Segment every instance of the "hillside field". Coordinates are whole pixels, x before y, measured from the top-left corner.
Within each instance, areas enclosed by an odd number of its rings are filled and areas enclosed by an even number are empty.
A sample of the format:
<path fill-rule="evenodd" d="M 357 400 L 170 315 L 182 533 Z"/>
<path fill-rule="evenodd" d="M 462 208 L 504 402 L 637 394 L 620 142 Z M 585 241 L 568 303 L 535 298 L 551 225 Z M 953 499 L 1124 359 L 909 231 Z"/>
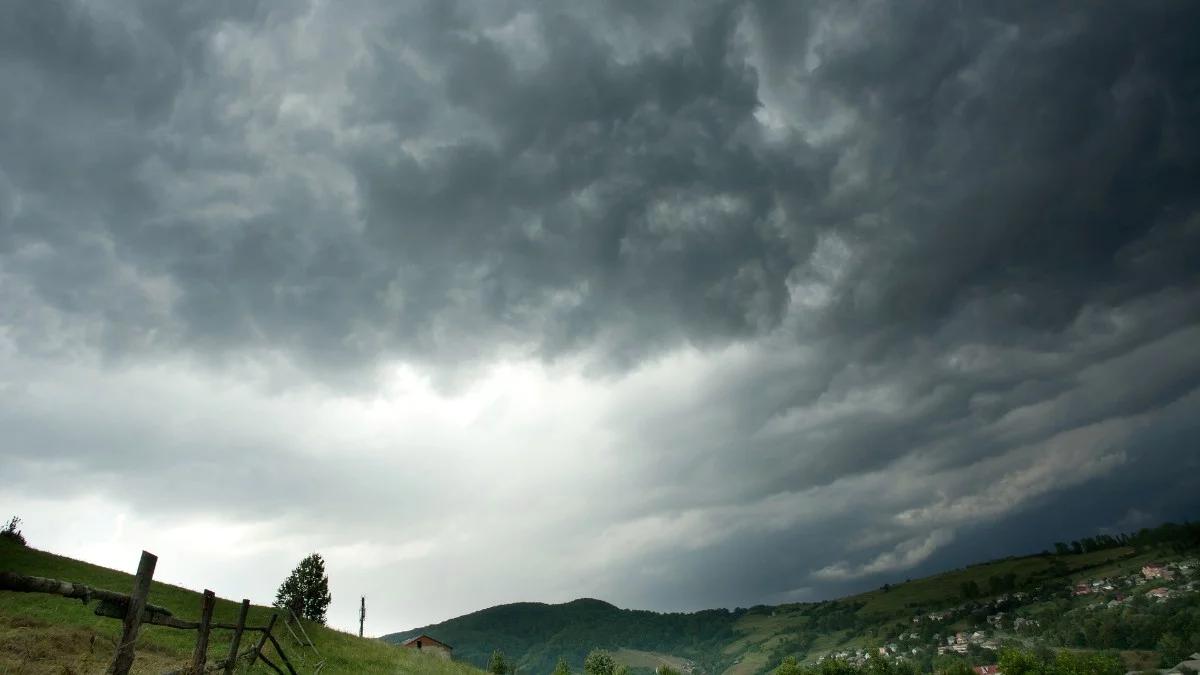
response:
<path fill-rule="evenodd" d="M 93 615 L 91 606 L 59 596 L 34 593 L 0 592 L 0 673 L 67 674 L 103 673 L 111 660 L 121 628 L 121 621 Z M 365 673 L 431 673 L 435 675 L 479 675 L 478 669 L 395 647 L 379 640 L 362 638 L 307 622 L 305 627 L 326 662 L 321 675 Z M 0 539 L 0 570 L 81 583 L 127 594 L 133 585 L 133 575 L 29 548 Z M 159 674 L 188 664 L 197 633 L 158 626 L 142 626 L 133 672 Z M 148 602 L 166 607 L 181 618 L 193 620 L 199 617 L 202 597 L 199 592 L 154 581 Z M 311 673 L 317 660 L 294 645 L 279 621 L 275 632 L 291 659 L 302 673 Z M 226 656 L 232 631 L 213 630 L 208 651 L 210 663 Z M 235 623 L 239 601 L 218 598 L 213 621 Z M 252 605 L 247 623 L 260 626 L 267 622 L 274 608 Z M 248 632 L 243 640 L 243 649 L 259 634 Z M 259 662 L 251 672 L 270 673 L 270 669 Z M 250 672 L 242 664 L 237 672 Z"/>

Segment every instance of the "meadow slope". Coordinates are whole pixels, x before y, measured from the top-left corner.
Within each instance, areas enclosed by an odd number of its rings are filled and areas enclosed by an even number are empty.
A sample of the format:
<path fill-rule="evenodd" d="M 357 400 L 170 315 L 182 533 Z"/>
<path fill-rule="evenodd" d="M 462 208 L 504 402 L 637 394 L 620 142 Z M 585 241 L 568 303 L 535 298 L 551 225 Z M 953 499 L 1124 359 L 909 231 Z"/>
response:
<path fill-rule="evenodd" d="M 122 622 L 93 615 L 92 606 L 57 596 L 31 593 L 0 592 L 0 673 L 103 673 L 112 657 Z M 321 674 L 384 673 L 430 673 L 436 675 L 479 675 L 479 671 L 465 664 L 445 661 L 392 646 L 380 640 L 366 639 L 306 622 L 306 628 L 326 662 Z M 0 570 L 64 580 L 126 593 L 132 588 L 133 575 L 29 548 L 0 539 Z M 156 626 L 143 626 L 133 672 L 158 674 L 188 664 L 196 633 Z M 200 615 L 201 597 L 200 592 L 154 581 L 148 602 L 166 607 L 181 618 L 194 620 Z M 232 631 L 213 630 L 208 654 L 210 663 L 226 655 Z M 315 657 L 291 646 L 290 638 L 283 638 L 284 648 L 302 673 L 311 673 L 316 664 Z M 239 601 L 218 598 L 213 621 L 235 623 Z M 265 625 L 274 608 L 252 605 L 248 622 L 253 625 Z M 252 672 L 270 672 L 266 665 L 256 665 Z M 239 672 L 249 672 L 241 665 Z"/>

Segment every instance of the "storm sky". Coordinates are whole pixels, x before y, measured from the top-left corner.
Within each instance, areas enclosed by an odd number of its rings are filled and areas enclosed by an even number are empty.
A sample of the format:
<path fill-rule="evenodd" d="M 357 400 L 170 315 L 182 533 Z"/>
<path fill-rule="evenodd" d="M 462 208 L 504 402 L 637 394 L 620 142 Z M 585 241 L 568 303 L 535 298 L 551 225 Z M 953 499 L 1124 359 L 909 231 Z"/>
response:
<path fill-rule="evenodd" d="M 32 546 L 132 571 L 143 547 L 160 555 L 157 578 L 263 604 L 304 554 L 322 552 L 332 580 L 331 624 L 356 629 L 358 596 L 367 595 L 369 635 L 406 629 L 504 602 L 599 597 L 625 607 L 672 610 L 823 599 L 991 557 L 1049 549 L 1053 541 L 1200 516 L 1200 4 L 1193 2 L 516 2 L 15 0 L 0 7 L 0 516 L 21 515 Z"/>

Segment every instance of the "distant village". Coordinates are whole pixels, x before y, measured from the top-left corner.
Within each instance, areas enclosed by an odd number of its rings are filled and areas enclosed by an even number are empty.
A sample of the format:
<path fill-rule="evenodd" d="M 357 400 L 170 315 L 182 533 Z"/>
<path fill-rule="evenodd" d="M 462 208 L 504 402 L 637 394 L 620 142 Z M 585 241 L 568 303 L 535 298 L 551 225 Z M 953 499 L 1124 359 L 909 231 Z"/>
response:
<path fill-rule="evenodd" d="M 1024 608 L 1067 595 L 1092 601 L 1079 606 L 1084 610 L 1113 609 L 1129 603 L 1139 596 L 1158 603 L 1200 591 L 1200 579 L 1196 578 L 1200 560 L 1190 559 L 1167 563 L 1148 563 L 1138 573 L 1091 579 L 1066 587 L 1047 587 L 1033 593 L 1021 592 L 1003 593 L 988 600 L 964 603 L 949 609 L 921 613 L 911 617 L 911 623 L 918 627 L 959 625 L 984 610 L 989 612 L 983 622 L 975 622 L 969 628 L 929 634 L 929 630 L 912 630 L 901 633 L 886 644 L 831 652 L 817 659 L 817 664 L 832 657 L 861 667 L 874 655 L 898 660 L 915 659 L 928 655 L 956 654 L 969 658 L 982 652 L 996 652 L 1005 645 L 1024 646 L 1040 627 L 1039 620 L 1023 615 Z M 1002 675 L 995 665 L 978 665 L 973 668 L 978 675 Z"/>

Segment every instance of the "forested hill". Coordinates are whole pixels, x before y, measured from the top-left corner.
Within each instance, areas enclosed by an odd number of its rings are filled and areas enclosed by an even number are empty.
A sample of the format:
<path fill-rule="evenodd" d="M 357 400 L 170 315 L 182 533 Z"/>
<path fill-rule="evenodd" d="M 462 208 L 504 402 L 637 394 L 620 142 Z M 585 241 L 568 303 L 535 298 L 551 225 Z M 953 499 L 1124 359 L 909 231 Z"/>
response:
<path fill-rule="evenodd" d="M 1053 545 L 1054 550 L 971 565 L 925 578 L 885 583 L 878 589 L 840 600 L 733 610 L 719 609 L 687 614 L 621 609 L 597 599 L 581 599 L 562 604 L 521 603 L 498 606 L 382 638 L 396 643 L 422 632 L 453 645 L 456 659 L 484 667 L 493 650 L 501 650 L 522 673 L 550 673 L 561 656 L 577 673 L 590 650 L 605 649 L 634 673 L 652 673 L 656 665 L 669 664 L 674 670 L 711 675 L 748 675 L 769 672 L 789 656 L 803 662 L 834 655 L 854 661 L 882 651 L 916 666 L 920 672 L 995 662 L 999 649 L 1037 645 L 1050 649 L 1121 650 L 1131 670 L 1176 660 L 1200 648 L 1200 524 L 1188 523 L 1141 530 L 1127 535 L 1090 537 Z M 946 640 L 959 634 L 971 638 L 951 652 Z M 1144 573 L 1165 564 L 1165 573 Z"/>
<path fill-rule="evenodd" d="M 385 641 L 401 642 L 422 632 L 453 645 L 455 658 L 478 664 L 484 663 L 493 649 L 502 649 L 523 669 L 530 668 L 532 672 L 550 672 L 560 655 L 577 667 L 593 648 L 642 650 L 672 655 L 692 661 L 707 672 L 717 671 L 717 664 L 708 662 L 722 647 L 735 639 L 733 628 L 738 614 L 724 609 L 687 613 L 658 613 L 649 611 L 621 609 L 604 601 L 593 599 L 579 599 L 564 604 L 518 603 L 493 607 L 440 623 L 384 636 Z"/>

